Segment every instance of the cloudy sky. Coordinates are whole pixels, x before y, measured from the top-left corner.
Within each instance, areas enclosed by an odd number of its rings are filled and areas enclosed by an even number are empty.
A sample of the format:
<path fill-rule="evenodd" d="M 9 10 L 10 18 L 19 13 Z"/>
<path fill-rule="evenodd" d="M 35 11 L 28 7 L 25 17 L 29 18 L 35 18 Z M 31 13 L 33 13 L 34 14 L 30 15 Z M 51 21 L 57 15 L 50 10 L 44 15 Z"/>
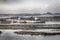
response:
<path fill-rule="evenodd" d="M 0 13 L 44 13 L 49 12 L 56 13 L 60 13 L 60 0 L 0 0 Z"/>

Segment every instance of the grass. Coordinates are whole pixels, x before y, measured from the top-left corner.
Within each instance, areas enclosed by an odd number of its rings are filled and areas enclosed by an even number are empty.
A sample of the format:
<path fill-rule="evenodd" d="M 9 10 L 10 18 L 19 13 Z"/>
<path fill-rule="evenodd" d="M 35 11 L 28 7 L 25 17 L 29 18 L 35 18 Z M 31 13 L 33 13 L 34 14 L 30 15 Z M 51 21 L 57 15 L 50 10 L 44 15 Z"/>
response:
<path fill-rule="evenodd" d="M 35 26 L 0 26 L 0 29 L 23 29 L 27 30 L 32 29 L 60 29 L 60 27 L 50 27 L 52 26 L 43 27 L 39 26 L 41 27 Z"/>
<path fill-rule="evenodd" d="M 24 35 L 60 35 L 60 33 L 53 33 L 41 32 L 33 32 L 29 31 L 31 32 L 27 31 L 29 32 L 25 31 L 21 31 L 19 32 L 15 32 L 13 33 Z"/>

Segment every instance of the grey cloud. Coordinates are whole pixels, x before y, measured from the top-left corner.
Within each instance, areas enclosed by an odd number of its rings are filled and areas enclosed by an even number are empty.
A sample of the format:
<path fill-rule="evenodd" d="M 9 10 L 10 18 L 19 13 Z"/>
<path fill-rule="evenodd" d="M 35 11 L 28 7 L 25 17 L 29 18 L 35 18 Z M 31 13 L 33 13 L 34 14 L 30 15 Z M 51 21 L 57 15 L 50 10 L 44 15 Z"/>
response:
<path fill-rule="evenodd" d="M 60 13 L 60 4 L 58 3 L 54 3 L 56 4 L 50 4 L 49 8 L 48 6 L 48 11 L 51 12 L 56 13 Z"/>
<path fill-rule="evenodd" d="M 13 8 L 13 13 L 15 9 L 13 7 L 14 7 L 19 10 L 17 12 L 21 12 L 22 11 L 22 12 L 36 12 L 37 14 L 39 12 L 41 13 L 41 12 L 53 12 L 53 13 L 60 13 L 60 0 L 0 0 L 0 7 L 2 8 L 0 10 L 2 10 L 3 13 L 3 10 L 6 11 L 3 9 L 3 7 L 1 7 L 1 5 L 3 5 L 7 7 L 7 4 L 8 4 L 8 7 Z M 33 10 L 28 10 L 28 8 L 30 8 L 29 6 L 33 4 L 34 5 L 36 4 L 36 6 L 42 3 L 42 4 L 48 4 L 49 6 L 47 7 L 47 9 L 45 10 L 43 9 L 43 10 L 38 9 L 41 7 L 39 6 L 39 8 L 36 8 L 34 9 L 34 7 L 31 7 Z M 16 7 L 20 7 L 20 8 L 16 8 Z M 27 5 L 28 7 L 26 7 Z M 11 9 L 10 12 L 11 12 Z M 23 9 L 25 9 L 23 10 Z M 13 4 L 13 5 L 12 5 Z M 23 5 L 23 6 L 22 6 Z M 28 6 L 29 5 L 29 6 Z M 22 8 L 21 7 L 22 7 Z M 20 8 L 21 8 L 21 9 Z"/>

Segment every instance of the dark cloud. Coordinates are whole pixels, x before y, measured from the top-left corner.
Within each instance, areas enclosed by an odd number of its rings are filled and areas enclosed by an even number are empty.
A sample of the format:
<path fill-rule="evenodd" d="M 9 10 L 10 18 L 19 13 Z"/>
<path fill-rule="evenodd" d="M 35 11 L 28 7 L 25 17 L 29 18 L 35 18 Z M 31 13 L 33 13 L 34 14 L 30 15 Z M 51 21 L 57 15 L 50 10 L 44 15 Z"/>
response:
<path fill-rule="evenodd" d="M 0 0 L 1 3 L 12 3 L 23 2 L 23 0 Z"/>

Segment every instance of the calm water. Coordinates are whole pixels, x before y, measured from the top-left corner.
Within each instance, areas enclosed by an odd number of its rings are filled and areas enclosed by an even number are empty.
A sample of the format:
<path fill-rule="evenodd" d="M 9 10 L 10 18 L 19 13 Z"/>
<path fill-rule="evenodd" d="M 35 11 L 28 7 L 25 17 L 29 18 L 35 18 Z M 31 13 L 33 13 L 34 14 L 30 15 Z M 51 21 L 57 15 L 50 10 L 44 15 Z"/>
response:
<path fill-rule="evenodd" d="M 39 35 L 35 36 L 37 35 L 32 36 L 30 35 L 22 35 L 14 34 L 13 31 L 3 31 L 2 35 L 1 33 L 0 36 L 0 40 L 60 40 L 60 35 L 53 35 L 49 36 Z"/>

